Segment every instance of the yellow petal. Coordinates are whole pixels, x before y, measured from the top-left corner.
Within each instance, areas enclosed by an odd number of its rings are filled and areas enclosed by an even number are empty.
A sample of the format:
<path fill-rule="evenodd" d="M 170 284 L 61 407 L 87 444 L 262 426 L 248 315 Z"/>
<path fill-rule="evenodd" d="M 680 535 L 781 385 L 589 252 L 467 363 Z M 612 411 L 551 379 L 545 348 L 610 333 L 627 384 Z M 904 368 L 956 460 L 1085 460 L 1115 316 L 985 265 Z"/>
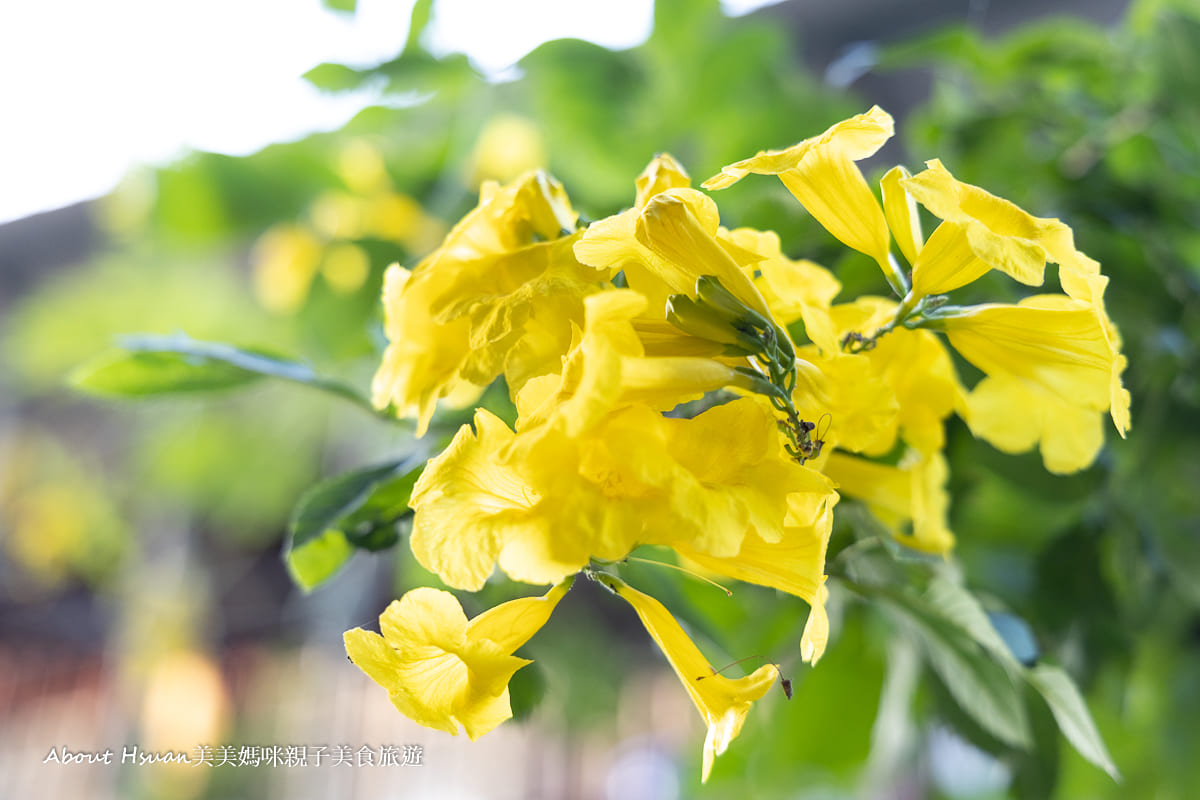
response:
<path fill-rule="evenodd" d="M 635 208 L 641 210 L 653 196 L 669 189 L 690 187 L 690 178 L 684 168 L 669 154 L 663 153 L 656 156 L 647 166 L 636 180 L 636 195 Z"/>
<path fill-rule="evenodd" d="M 712 275 L 718 278 L 723 286 L 752 309 L 767 317 L 771 313 L 758 290 L 729 253 L 716 239 L 719 223 L 715 204 L 703 194 L 689 189 L 673 189 L 659 194 L 651 199 L 638 217 L 634 236 L 660 259 L 653 267 L 660 267 L 664 270 L 658 277 L 675 292 L 695 296 L 697 278 L 703 275 Z"/>
<path fill-rule="evenodd" d="M 734 184 L 750 173 L 768 175 L 781 173 L 798 166 L 805 156 L 814 149 L 833 148 L 845 154 L 852 160 L 860 160 L 874 154 L 894 134 L 894 123 L 890 115 L 875 105 L 869 111 L 833 125 L 822 134 L 780 151 L 762 151 L 752 157 L 724 167 L 721 173 L 703 182 L 702 187 L 709 190 L 719 190 Z"/>
<path fill-rule="evenodd" d="M 497 453 L 514 438 L 502 421 L 481 408 L 475 415 L 476 434 L 465 424 L 444 452 L 430 461 L 414 488 L 410 503 L 415 512 L 410 544 L 416 559 L 452 587 L 478 592 L 490 575 L 497 557 L 511 529 L 526 520 L 539 498 L 516 471 L 499 463 Z"/>
<path fill-rule="evenodd" d="M 926 162 L 927 169 L 911 178 L 901 180 L 900 185 L 919 202 L 941 219 L 961 225 L 974 254 L 989 267 L 1000 270 L 1026 285 L 1037 286 L 1042 284 L 1048 247 L 1056 247 L 1069 229 L 1058 220 L 1034 217 L 1008 201 L 990 194 L 982 189 L 956 180 L 937 159 Z M 941 281 L 927 278 L 929 285 L 936 287 Z M 935 269 L 939 276 L 952 271 L 948 269 Z"/>
<path fill-rule="evenodd" d="M 827 231 L 844 244 L 871 257 L 888 273 L 889 233 L 885 217 L 873 193 L 855 162 L 840 151 L 822 148 L 813 150 L 806 158 L 801 167 L 781 173 L 779 177 L 788 189 L 804 207 Z"/>
<path fill-rule="evenodd" d="M 1041 387 L 1067 401 L 1099 410 L 1108 410 L 1110 402 L 1113 355 L 1097 316 L 1089 305 L 1063 296 L 1043 295 L 1024 299 L 1017 305 L 989 305 L 970 307 L 961 314 L 939 321 L 955 349 L 969 361 L 989 375 L 1008 374 Z"/>
<path fill-rule="evenodd" d="M 885 175 L 881 182 L 884 214 L 891 232 L 903 254 L 910 264 L 915 264 L 924 242 L 919 215 L 915 200 L 902 186 L 901 180 L 911 178 L 911 174 L 902 166 L 896 166 Z"/>
<path fill-rule="evenodd" d="M 767 151 L 723 168 L 722 173 L 704 182 L 703 187 L 710 190 L 726 188 L 750 173 L 779 175 L 784 184 L 818 222 L 843 243 L 874 258 L 887 275 L 891 273 L 888 254 L 889 236 L 884 214 L 855 162 L 875 153 L 895 131 L 891 116 L 877 106 L 865 113 L 836 124 L 820 135 L 781 151 Z"/>
<path fill-rule="evenodd" d="M 913 294 L 917 297 L 948 292 L 974 281 L 989 271 L 991 266 L 979 258 L 972 246 L 964 224 L 955 222 L 942 222 L 935 230 L 913 263 Z"/>
<path fill-rule="evenodd" d="M 828 599 L 828 590 L 823 576 L 816 596 L 813 602 L 801 639 L 801 654 L 803 660 L 815 666 L 823 655 L 828 643 L 830 628 L 826 606 Z"/>

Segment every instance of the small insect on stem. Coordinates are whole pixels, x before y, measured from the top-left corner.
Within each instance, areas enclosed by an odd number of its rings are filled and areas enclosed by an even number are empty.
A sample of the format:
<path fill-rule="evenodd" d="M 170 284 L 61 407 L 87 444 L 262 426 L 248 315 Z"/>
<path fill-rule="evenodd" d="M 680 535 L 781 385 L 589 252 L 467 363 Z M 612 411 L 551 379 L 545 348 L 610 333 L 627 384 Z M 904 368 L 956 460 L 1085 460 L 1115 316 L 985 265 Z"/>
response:
<path fill-rule="evenodd" d="M 792 683 L 790 679 L 783 676 L 782 672 L 778 664 L 772 662 L 768 662 L 775 666 L 781 685 L 786 697 L 790 700 L 793 694 Z M 736 665 L 752 659 L 760 659 L 765 658 L 761 655 L 751 655 L 730 663 L 719 669 L 712 669 L 712 675 L 715 676 Z M 701 675 L 695 679 L 697 682 L 711 676 Z"/>

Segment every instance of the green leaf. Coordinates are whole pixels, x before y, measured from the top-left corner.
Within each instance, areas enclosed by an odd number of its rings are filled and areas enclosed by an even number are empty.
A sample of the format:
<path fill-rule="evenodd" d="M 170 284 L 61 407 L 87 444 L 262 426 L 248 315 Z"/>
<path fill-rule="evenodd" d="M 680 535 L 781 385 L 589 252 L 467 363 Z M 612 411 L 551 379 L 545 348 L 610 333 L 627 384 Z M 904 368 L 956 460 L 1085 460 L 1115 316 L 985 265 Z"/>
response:
<path fill-rule="evenodd" d="M 324 6 L 329 9 L 336 11 L 352 14 L 356 11 L 356 0 L 322 0 Z"/>
<path fill-rule="evenodd" d="M 303 495 L 293 511 L 283 557 L 295 582 L 306 590 L 310 590 L 334 574 L 356 549 L 379 550 L 391 546 L 398 538 L 393 525 L 409 513 L 408 502 L 413 486 L 424 467 L 424 453 L 401 460 L 353 471 L 322 482 L 311 488 Z"/>
<path fill-rule="evenodd" d="M 961 708 L 988 733 L 1009 745 L 1021 749 L 1027 749 L 1031 743 L 1030 729 L 1020 689 L 1009 672 L 961 626 L 913 595 L 908 603 L 895 601 L 903 595 L 897 594 L 886 602 L 911 629 L 923 646 L 929 663 Z"/>
<path fill-rule="evenodd" d="M 357 88 L 364 82 L 365 76 L 357 70 L 341 64 L 327 62 L 317 65 L 302 75 L 303 79 L 322 91 L 334 92 L 347 91 Z"/>
<path fill-rule="evenodd" d="M 121 351 L 110 351 L 75 369 L 68 381 L 77 388 L 86 392 L 103 396 L 134 397 L 226 389 L 243 385 L 259 378 L 255 374 L 222 362 L 197 362 L 179 354 L 169 353 L 132 353 Z"/>
<path fill-rule="evenodd" d="M 355 551 L 353 546 L 339 530 L 329 530 L 309 539 L 303 547 L 288 549 L 286 557 L 288 569 L 295 583 L 307 591 L 322 583 L 336 573 Z"/>
<path fill-rule="evenodd" d="M 352 387 L 335 379 L 320 375 L 309 365 L 219 343 L 194 340 L 182 334 L 169 335 L 136 334 L 119 337 L 118 344 L 125 352 L 110 353 L 83 367 L 72 376 L 72 383 L 82 389 L 100 394 L 131 397 L 237 386 L 265 376 L 301 384 L 348 400 L 373 414 L 394 421 L 393 417 L 381 415 L 364 396 Z"/>
<path fill-rule="evenodd" d="M 536 662 L 532 662 L 519 669 L 510 680 L 508 687 L 510 698 L 510 705 L 514 721 L 519 721 L 527 718 L 536 708 L 546 694 L 547 684 L 542 670 Z"/>
<path fill-rule="evenodd" d="M 416 0 L 410 19 L 410 26 L 403 52 L 414 52 L 420 49 L 419 39 L 427 26 L 431 16 L 433 0 Z"/>
<path fill-rule="evenodd" d="M 1068 674 L 1059 667 L 1041 664 L 1027 671 L 1028 680 L 1047 702 L 1059 727 L 1067 739 L 1084 758 L 1105 771 L 1117 782 L 1122 779 L 1087 708 L 1085 701 Z"/>

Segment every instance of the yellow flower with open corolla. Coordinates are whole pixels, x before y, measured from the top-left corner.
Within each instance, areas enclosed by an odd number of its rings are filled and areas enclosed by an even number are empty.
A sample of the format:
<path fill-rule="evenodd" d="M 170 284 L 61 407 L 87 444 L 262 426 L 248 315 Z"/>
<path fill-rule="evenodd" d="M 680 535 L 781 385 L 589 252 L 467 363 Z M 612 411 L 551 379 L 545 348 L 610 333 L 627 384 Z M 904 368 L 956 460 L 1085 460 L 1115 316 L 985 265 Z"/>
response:
<path fill-rule="evenodd" d="M 531 377 L 556 370 L 571 341 L 572 323 L 582 322 L 582 297 L 597 291 L 607 274 L 578 264 L 572 253 L 576 217 L 560 185 L 542 173 L 531 173 L 508 186 L 483 185 L 479 205 L 454 227 L 440 248 L 410 272 L 394 264 L 385 276 L 384 299 L 389 346 L 373 382 L 373 400 L 378 407 L 394 406 L 400 415 L 417 417 L 419 435 L 424 433 L 438 400 L 464 383 L 484 385 L 503 372 L 514 391 Z"/>
<path fill-rule="evenodd" d="M 927 169 L 910 178 L 899 181 L 905 191 L 943 221 L 919 250 L 913 261 L 913 297 L 945 293 L 969 283 L 992 269 L 997 269 L 1026 285 L 1039 286 L 1043 283 L 1045 264 L 1050 254 L 1071 231 L 1059 220 L 1034 217 L 1007 200 L 997 197 L 976 186 L 959 181 L 936 159 L 926 162 Z"/>
<path fill-rule="evenodd" d="M 1128 416 L 1128 407 L 1114 410 L 1114 404 L 1127 400 L 1128 393 L 1114 392 L 1113 377 L 1123 365 L 1123 357 L 1115 352 L 1101 319 L 1091 304 L 1060 295 L 1040 295 L 1024 299 L 1017 305 L 994 304 L 939 311 L 939 315 L 925 324 L 945 332 L 953 348 L 988 375 L 966 397 L 966 419 L 974 434 L 1007 452 L 1024 452 L 1040 442 L 1045 466 L 1054 473 L 1074 472 L 1091 464 L 1104 441 L 1098 415 L 1108 410 L 1115 420 Z"/>
<path fill-rule="evenodd" d="M 474 741 L 512 716 L 508 684 L 515 672 L 532 662 L 512 655 L 544 626 L 559 601 L 572 586 L 569 578 L 540 597 L 523 598 L 500 604 L 468 621 L 457 599 L 448 592 L 425 587 L 414 589 L 390 604 L 380 617 L 381 635 L 357 627 L 343 634 L 346 650 L 351 660 L 377 683 L 387 689 L 393 705 L 406 716 L 423 725 L 457 735 L 460 725 Z"/>

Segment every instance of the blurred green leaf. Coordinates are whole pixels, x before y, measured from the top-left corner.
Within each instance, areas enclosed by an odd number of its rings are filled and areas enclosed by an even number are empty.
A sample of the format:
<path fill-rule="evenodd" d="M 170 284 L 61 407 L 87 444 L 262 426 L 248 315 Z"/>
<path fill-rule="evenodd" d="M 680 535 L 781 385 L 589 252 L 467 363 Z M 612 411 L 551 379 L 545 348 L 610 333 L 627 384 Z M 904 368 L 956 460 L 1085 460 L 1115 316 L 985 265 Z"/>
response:
<path fill-rule="evenodd" d="M 349 385 L 317 373 L 309 365 L 235 347 L 226 343 L 197 341 L 181 334 L 167 336 L 140 334 L 119 337 L 118 343 L 127 353 L 106 356 L 96 365 L 86 365 L 73 379 L 75 384 L 87 390 L 117 396 L 137 396 L 235 386 L 263 376 L 272 377 L 308 386 L 350 401 L 375 415 L 379 414 L 366 398 Z M 162 365 L 166 372 L 158 378 L 153 375 L 155 365 Z"/>
<path fill-rule="evenodd" d="M 547 689 L 546 680 L 542 670 L 536 661 L 526 665 L 517 671 L 510 680 L 508 687 L 513 720 L 518 721 L 525 719 L 534 711 L 545 695 Z"/>
<path fill-rule="evenodd" d="M 356 0 L 322 0 L 323 5 L 327 8 L 335 11 L 346 12 L 353 14 L 356 9 Z"/>
<path fill-rule="evenodd" d="M 412 488 L 424 467 L 424 453 L 378 466 L 355 470 L 317 484 L 304 494 L 294 509 L 284 552 L 284 559 L 296 583 L 306 590 L 310 590 L 334 574 L 357 548 L 379 550 L 391 546 L 398 539 L 393 527 L 396 521 L 409 513 L 408 502 Z M 388 526 L 393 526 L 390 536 L 383 532 Z"/>
<path fill-rule="evenodd" d="M 69 377 L 70 384 L 88 393 L 106 396 L 135 397 L 174 393 L 218 390 L 240 386 L 255 380 L 260 376 L 227 363 L 216 361 L 197 361 L 181 354 L 164 352 L 139 352 L 113 351 L 101 355 L 76 369 Z"/>
<path fill-rule="evenodd" d="M 1031 744 L 1031 734 L 1019 685 L 1014 682 L 1011 673 L 996 660 L 990 648 L 984 649 L 968 627 L 927 600 L 908 593 L 898 592 L 888 596 L 884 601 L 912 631 L 921 643 L 930 664 L 963 711 L 991 735 L 1013 747 L 1027 749 Z M 999 640 L 993 629 L 992 636 Z"/>
<path fill-rule="evenodd" d="M 1104 743 L 1081 694 L 1066 672 L 1055 666 L 1041 664 L 1027 671 L 1028 679 L 1046 701 L 1060 729 L 1076 750 L 1088 760 L 1105 771 L 1116 781 L 1120 781 L 1120 775 Z"/>
<path fill-rule="evenodd" d="M 312 537 L 303 547 L 291 549 L 287 552 L 286 561 L 290 573 L 295 583 L 307 591 L 314 588 L 335 574 L 354 552 L 354 548 L 340 531 L 329 530 Z"/>
<path fill-rule="evenodd" d="M 334 92 L 345 91 L 357 88 L 365 81 L 364 75 L 357 70 L 341 64 L 327 62 L 317 65 L 301 76 L 319 90 Z"/>

